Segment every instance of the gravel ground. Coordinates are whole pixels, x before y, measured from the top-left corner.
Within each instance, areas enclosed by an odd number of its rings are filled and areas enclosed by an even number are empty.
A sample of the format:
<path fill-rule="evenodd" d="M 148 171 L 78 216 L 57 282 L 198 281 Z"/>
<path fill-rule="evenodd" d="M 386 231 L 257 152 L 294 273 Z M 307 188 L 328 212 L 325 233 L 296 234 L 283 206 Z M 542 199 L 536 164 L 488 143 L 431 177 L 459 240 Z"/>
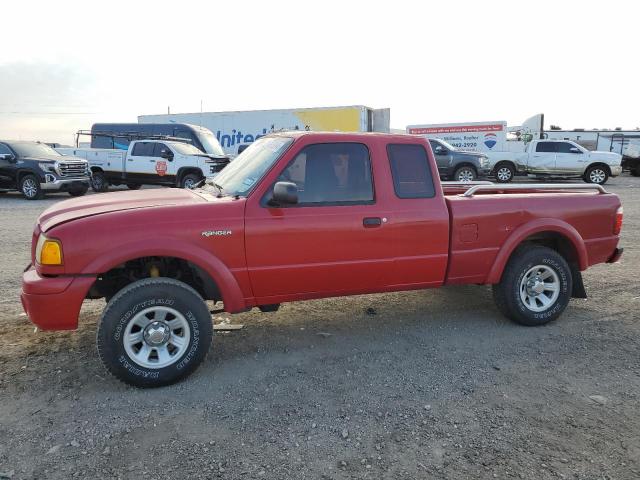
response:
<path fill-rule="evenodd" d="M 439 478 L 616 479 L 640 478 L 640 355 L 638 313 L 640 305 L 640 179 L 624 176 L 611 181 L 607 188 L 621 196 L 626 211 L 622 242 L 625 252 L 622 264 L 596 266 L 583 275 L 590 299 L 572 301 L 561 319 L 542 328 L 523 328 L 504 320 L 493 305 L 489 287 L 468 286 L 427 291 L 355 297 L 288 304 L 275 314 L 252 312 L 230 317 L 233 323 L 245 323 L 245 330 L 216 334 L 210 355 L 193 376 L 174 386 L 153 390 L 139 390 L 125 386 L 104 373 L 95 349 L 95 328 L 105 301 L 85 301 L 78 332 L 35 333 L 19 307 L 20 273 L 29 261 L 30 237 L 34 221 L 43 209 L 68 196 L 55 194 L 40 202 L 26 202 L 13 193 L 0 196 L 2 256 L 0 319 L 0 478 L 234 478 L 304 479 L 387 478 L 392 479 Z"/>

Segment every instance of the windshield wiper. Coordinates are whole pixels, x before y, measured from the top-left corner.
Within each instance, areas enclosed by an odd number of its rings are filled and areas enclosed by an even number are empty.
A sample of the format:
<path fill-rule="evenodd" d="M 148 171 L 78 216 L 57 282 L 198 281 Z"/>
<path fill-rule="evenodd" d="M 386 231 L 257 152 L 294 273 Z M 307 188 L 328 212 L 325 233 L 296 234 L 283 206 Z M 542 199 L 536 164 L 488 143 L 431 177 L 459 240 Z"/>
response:
<path fill-rule="evenodd" d="M 221 198 L 226 195 L 223 193 L 223 189 L 221 186 L 214 182 L 210 182 L 210 184 L 217 188 L 219 192 L 217 196 L 217 198 Z"/>

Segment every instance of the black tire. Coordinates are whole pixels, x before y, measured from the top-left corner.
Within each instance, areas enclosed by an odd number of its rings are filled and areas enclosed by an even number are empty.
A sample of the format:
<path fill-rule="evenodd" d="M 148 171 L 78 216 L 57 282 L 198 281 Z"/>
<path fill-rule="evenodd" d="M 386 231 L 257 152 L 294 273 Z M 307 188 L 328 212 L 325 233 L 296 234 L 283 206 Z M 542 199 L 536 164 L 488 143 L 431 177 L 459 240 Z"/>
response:
<path fill-rule="evenodd" d="M 23 196 L 28 200 L 38 200 L 44 198 L 44 193 L 41 188 L 39 180 L 34 174 L 28 174 L 21 177 L 19 184 L 19 189 Z"/>
<path fill-rule="evenodd" d="M 99 193 L 108 191 L 109 186 L 109 182 L 105 174 L 101 171 L 97 171 L 92 173 L 91 182 L 91 186 L 95 193 Z"/>
<path fill-rule="evenodd" d="M 635 177 L 639 177 L 640 175 L 640 165 L 637 166 L 631 169 L 630 170 L 631 175 Z"/>
<path fill-rule="evenodd" d="M 73 190 L 72 190 L 68 192 L 70 196 L 75 197 L 77 197 L 85 195 L 88 191 L 88 187 L 86 186 L 83 187 L 79 189 Z"/>
<path fill-rule="evenodd" d="M 118 379 L 132 386 L 145 388 L 165 386 L 183 379 L 193 372 L 204 359 L 209 349 L 213 334 L 213 327 L 210 312 L 201 296 L 191 287 L 179 281 L 158 276 L 137 281 L 120 290 L 109 302 L 102 315 L 97 333 L 97 346 L 99 355 L 107 370 Z M 146 335 L 163 334 L 160 328 L 164 328 L 165 339 L 163 344 L 153 344 L 144 339 Z M 137 334 L 141 337 L 139 343 L 127 342 L 133 355 L 140 354 L 137 361 L 125 346 L 125 337 Z M 188 337 L 188 340 L 183 348 L 178 348 L 166 339 Z M 163 348 L 167 359 L 172 363 L 156 368 L 148 364 L 162 361 L 160 352 Z M 176 330 L 168 325 L 174 322 L 185 327 Z M 166 311 L 166 322 L 160 317 L 162 310 Z M 149 322 L 144 329 L 137 325 L 141 322 Z M 153 349 L 158 361 L 153 360 Z M 159 327 L 154 331 L 148 330 L 153 327 Z M 167 347 L 174 347 L 173 353 Z"/>
<path fill-rule="evenodd" d="M 133 190 L 137 190 L 141 188 L 141 185 L 139 184 L 127 184 L 128 189 Z"/>
<path fill-rule="evenodd" d="M 539 326 L 552 321 L 559 317 L 568 305 L 572 290 L 572 277 L 570 268 L 565 259 L 556 251 L 546 247 L 530 245 L 517 249 L 510 259 L 503 273 L 500 283 L 493 285 L 493 295 L 496 305 L 504 316 L 519 324 L 527 326 Z M 523 296 L 528 297 L 527 285 L 535 286 L 538 276 L 536 272 L 538 267 L 554 271 L 556 276 L 551 278 L 551 284 L 555 278 L 558 291 L 557 297 L 549 299 L 545 293 L 538 293 L 532 292 L 535 306 L 531 307 L 523 300 Z M 544 302 L 534 297 L 544 295 L 546 299 L 550 301 L 549 305 L 537 305 Z M 528 277 L 534 281 L 530 285 L 524 277 L 530 272 L 534 272 Z M 538 311 L 533 309 L 543 309 Z"/>
<path fill-rule="evenodd" d="M 454 181 L 463 182 L 468 182 L 473 181 L 477 179 L 477 174 L 474 168 L 469 166 L 463 165 L 465 166 L 458 167 L 455 171 L 453 178 Z"/>
<path fill-rule="evenodd" d="M 494 175 L 497 183 L 510 183 L 513 179 L 515 175 L 515 169 L 512 164 L 508 163 L 500 163 L 495 167 L 494 171 Z"/>
<path fill-rule="evenodd" d="M 193 188 L 193 184 L 194 185 L 201 181 L 202 177 L 199 175 L 194 173 L 190 173 L 183 176 L 180 181 L 180 188 L 185 188 L 189 189 Z"/>
<path fill-rule="evenodd" d="M 586 183 L 592 183 L 602 185 L 606 183 L 609 177 L 609 172 L 607 168 L 600 165 L 595 165 L 590 167 L 586 170 L 583 178 Z"/>

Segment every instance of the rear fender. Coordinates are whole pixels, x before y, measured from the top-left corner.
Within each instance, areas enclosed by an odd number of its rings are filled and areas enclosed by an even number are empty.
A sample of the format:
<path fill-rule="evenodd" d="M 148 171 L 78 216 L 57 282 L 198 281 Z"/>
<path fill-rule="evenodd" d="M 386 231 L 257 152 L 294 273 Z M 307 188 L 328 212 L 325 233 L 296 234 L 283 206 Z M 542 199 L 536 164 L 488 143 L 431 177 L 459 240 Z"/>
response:
<path fill-rule="evenodd" d="M 207 251 L 193 244 L 184 242 L 172 238 L 164 245 L 155 244 L 152 248 L 146 241 L 137 242 L 118 246 L 117 251 L 109 252 L 114 254 L 100 256 L 85 267 L 81 273 L 94 275 L 106 272 L 126 262 L 137 258 L 154 256 L 179 258 L 190 262 L 205 271 L 216 283 L 220 291 L 226 310 L 230 313 L 236 313 L 246 310 L 243 294 L 235 278 L 227 266 L 219 259 Z"/>
<path fill-rule="evenodd" d="M 578 231 L 571 225 L 561 220 L 550 218 L 540 218 L 532 221 L 520 226 L 507 238 L 498 254 L 488 275 L 485 283 L 490 284 L 494 284 L 499 283 L 504 269 L 508 261 L 515 249 L 529 237 L 537 233 L 550 232 L 558 233 L 571 242 L 577 257 L 580 272 L 588 267 L 588 257 L 586 247 L 584 241 Z"/>

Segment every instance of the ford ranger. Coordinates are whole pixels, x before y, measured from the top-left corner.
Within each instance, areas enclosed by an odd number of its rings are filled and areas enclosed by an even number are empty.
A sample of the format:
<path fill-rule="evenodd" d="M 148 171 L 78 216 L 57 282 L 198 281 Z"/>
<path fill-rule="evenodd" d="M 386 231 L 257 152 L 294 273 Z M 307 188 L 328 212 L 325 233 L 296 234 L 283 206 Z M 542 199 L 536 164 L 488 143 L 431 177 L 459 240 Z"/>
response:
<path fill-rule="evenodd" d="M 201 363 L 211 344 L 213 329 L 208 301 L 221 301 L 227 313 L 243 312 L 255 307 L 263 311 L 275 311 L 280 303 L 328 297 L 420 289 L 459 284 L 491 285 L 498 310 L 513 321 L 530 326 L 546 324 L 561 315 L 572 297 L 586 297 L 580 272 L 594 264 L 617 261 L 623 252 L 618 247 L 623 212 L 619 198 L 599 185 L 547 185 L 441 184 L 433 153 L 427 139 L 406 135 L 359 133 L 290 132 L 273 134 L 257 140 L 203 188 L 191 190 L 167 189 L 113 193 L 59 203 L 44 211 L 33 230 L 31 264 L 23 274 L 22 304 L 32 323 L 45 330 L 76 329 L 83 300 L 105 298 L 107 303 L 97 329 L 97 350 L 106 368 L 121 381 L 140 387 L 167 385 L 187 376 Z"/>

